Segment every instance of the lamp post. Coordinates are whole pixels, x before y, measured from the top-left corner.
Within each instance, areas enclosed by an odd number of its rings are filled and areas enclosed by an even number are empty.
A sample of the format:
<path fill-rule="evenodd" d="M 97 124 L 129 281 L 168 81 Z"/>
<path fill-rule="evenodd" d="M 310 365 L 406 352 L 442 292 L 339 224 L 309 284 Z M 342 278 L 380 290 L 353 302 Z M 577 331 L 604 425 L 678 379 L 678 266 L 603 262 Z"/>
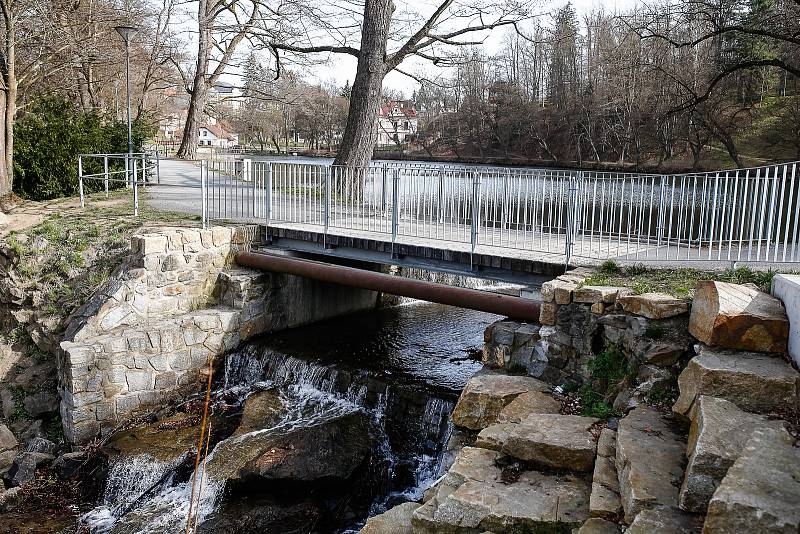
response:
<path fill-rule="evenodd" d="M 133 150 L 132 135 L 131 112 L 130 68 L 129 62 L 130 58 L 130 42 L 133 37 L 139 30 L 137 27 L 124 25 L 115 26 L 115 29 L 123 39 L 125 44 L 126 87 L 127 115 L 128 154 L 126 158 L 126 180 L 128 177 L 129 167 Z"/>

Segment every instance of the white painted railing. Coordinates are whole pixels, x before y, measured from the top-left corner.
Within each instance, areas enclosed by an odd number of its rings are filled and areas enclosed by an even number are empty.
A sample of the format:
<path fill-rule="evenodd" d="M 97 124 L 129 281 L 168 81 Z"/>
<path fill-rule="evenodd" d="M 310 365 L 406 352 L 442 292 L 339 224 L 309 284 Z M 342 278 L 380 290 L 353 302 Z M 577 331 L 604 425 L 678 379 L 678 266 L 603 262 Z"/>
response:
<path fill-rule="evenodd" d="M 160 183 L 160 157 L 158 151 L 130 153 L 78 154 L 78 185 L 81 208 L 85 207 L 85 202 L 87 183 L 102 182 L 106 197 L 108 197 L 110 188 L 115 184 L 123 185 L 133 190 L 134 215 L 138 215 L 139 204 L 138 191 L 139 187 L 145 186 L 149 183 Z M 85 172 L 88 166 L 98 167 L 102 165 L 100 172 Z M 121 169 L 113 169 L 122 165 Z"/>
<path fill-rule="evenodd" d="M 204 219 L 237 220 L 365 236 L 371 235 L 396 242 L 417 243 L 435 241 L 467 245 L 472 253 L 480 246 L 562 255 L 567 262 L 574 257 L 601 260 L 660 261 L 799 262 L 800 180 L 796 163 L 785 163 L 750 169 L 670 175 L 405 163 L 377 163 L 358 169 L 309 163 L 291 163 L 231 159 L 203 162 Z"/>

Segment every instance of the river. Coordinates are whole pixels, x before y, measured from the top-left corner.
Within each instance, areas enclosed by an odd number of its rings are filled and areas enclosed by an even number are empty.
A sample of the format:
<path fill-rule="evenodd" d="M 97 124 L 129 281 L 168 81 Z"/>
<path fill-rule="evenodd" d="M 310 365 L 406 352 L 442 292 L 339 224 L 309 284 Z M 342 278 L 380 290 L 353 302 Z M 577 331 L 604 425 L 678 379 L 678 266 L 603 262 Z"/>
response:
<path fill-rule="evenodd" d="M 356 532 L 367 518 L 405 500 L 417 499 L 442 474 L 443 454 L 452 429 L 449 417 L 459 393 L 471 376 L 481 368 L 480 355 L 485 327 L 500 317 L 495 315 L 407 299 L 396 306 L 365 312 L 254 339 L 227 355 L 224 368 L 215 381 L 214 399 L 234 407 L 232 418 L 241 418 L 241 407 L 260 392 L 277 391 L 287 410 L 264 428 L 240 430 L 212 444 L 205 472 L 199 473 L 205 482 L 198 509 L 198 532 L 305 532 L 334 533 Z M 193 457 L 189 453 L 166 461 L 146 453 L 119 457 L 112 463 L 101 502 L 81 519 L 81 524 L 91 533 L 177 532 L 185 529 L 191 485 Z M 252 440 L 297 435 L 309 439 L 303 430 L 313 429 L 312 437 L 333 422 L 342 421 L 356 413 L 368 420 L 371 447 L 367 459 L 346 481 L 324 478 L 310 485 L 300 480 L 282 480 L 277 485 L 262 481 L 230 480 L 230 459 L 249 454 Z"/>

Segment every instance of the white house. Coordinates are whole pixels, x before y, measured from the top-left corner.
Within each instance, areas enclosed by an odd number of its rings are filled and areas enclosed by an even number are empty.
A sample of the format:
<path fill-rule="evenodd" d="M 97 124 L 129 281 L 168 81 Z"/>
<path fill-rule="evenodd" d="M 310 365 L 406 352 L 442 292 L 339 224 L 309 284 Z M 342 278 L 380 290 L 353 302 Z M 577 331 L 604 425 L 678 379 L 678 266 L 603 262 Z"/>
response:
<path fill-rule="evenodd" d="M 377 124 L 378 144 L 383 145 L 402 144 L 408 142 L 416 135 L 418 126 L 418 113 L 411 101 L 403 100 L 405 101 L 392 101 L 381 107 Z"/>
<path fill-rule="evenodd" d="M 231 146 L 238 145 L 238 134 L 231 133 L 224 130 L 219 123 L 214 124 L 206 123 L 199 126 L 199 133 L 198 146 L 204 146 L 222 148 L 227 148 Z"/>
<path fill-rule="evenodd" d="M 209 103 L 228 108 L 233 110 L 240 109 L 243 103 L 243 93 L 241 89 L 232 85 L 224 83 L 219 83 L 211 87 L 209 93 Z"/>

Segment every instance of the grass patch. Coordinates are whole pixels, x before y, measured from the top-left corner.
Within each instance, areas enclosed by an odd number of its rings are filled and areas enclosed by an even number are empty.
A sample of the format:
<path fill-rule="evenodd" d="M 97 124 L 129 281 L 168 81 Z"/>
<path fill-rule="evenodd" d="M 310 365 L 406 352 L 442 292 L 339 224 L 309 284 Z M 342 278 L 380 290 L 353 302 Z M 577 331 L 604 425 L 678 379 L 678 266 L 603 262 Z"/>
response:
<path fill-rule="evenodd" d="M 604 419 L 617 414 L 608 399 L 603 394 L 611 384 L 625 381 L 636 374 L 636 370 L 628 361 L 621 348 L 618 344 L 609 344 L 605 349 L 589 361 L 587 366 L 591 379 L 590 383 L 584 384 L 578 392 L 580 399 L 581 415 Z"/>
<path fill-rule="evenodd" d="M 611 405 L 599 393 L 595 392 L 588 383 L 580 388 L 579 394 L 581 399 L 581 416 L 594 417 L 602 419 L 606 419 L 614 415 L 616 415 Z"/>
<path fill-rule="evenodd" d="M 53 213 L 37 225 L 22 232 L 12 232 L 6 240 L 18 258 L 13 268 L 22 287 L 28 295 L 35 295 L 39 312 L 47 317 L 64 318 L 88 300 L 91 295 L 108 280 L 112 272 L 122 263 L 129 253 L 129 237 L 146 226 L 159 225 L 195 225 L 200 218 L 183 214 L 158 211 L 141 205 L 139 217 L 134 217 L 128 204 L 115 203 L 108 206 L 91 206 L 66 216 L 59 213 Z"/>
<path fill-rule="evenodd" d="M 616 344 L 609 344 L 604 350 L 589 361 L 587 366 L 591 377 L 596 380 L 602 380 L 610 382 L 621 380 L 631 375 L 635 375 L 635 371 L 629 363 L 620 346 Z"/>
<path fill-rule="evenodd" d="M 620 286 L 632 288 L 636 294 L 640 294 L 656 292 L 669 294 L 679 298 L 687 298 L 701 280 L 713 280 L 741 284 L 751 283 L 756 285 L 760 290 L 769 293 L 772 280 L 777 272 L 770 270 L 763 271 L 743 267 L 717 272 L 689 268 L 667 269 L 652 269 L 640 264 L 621 267 L 612 262 L 604 262 L 595 274 L 584 281 L 583 285 L 601 285 Z"/>

